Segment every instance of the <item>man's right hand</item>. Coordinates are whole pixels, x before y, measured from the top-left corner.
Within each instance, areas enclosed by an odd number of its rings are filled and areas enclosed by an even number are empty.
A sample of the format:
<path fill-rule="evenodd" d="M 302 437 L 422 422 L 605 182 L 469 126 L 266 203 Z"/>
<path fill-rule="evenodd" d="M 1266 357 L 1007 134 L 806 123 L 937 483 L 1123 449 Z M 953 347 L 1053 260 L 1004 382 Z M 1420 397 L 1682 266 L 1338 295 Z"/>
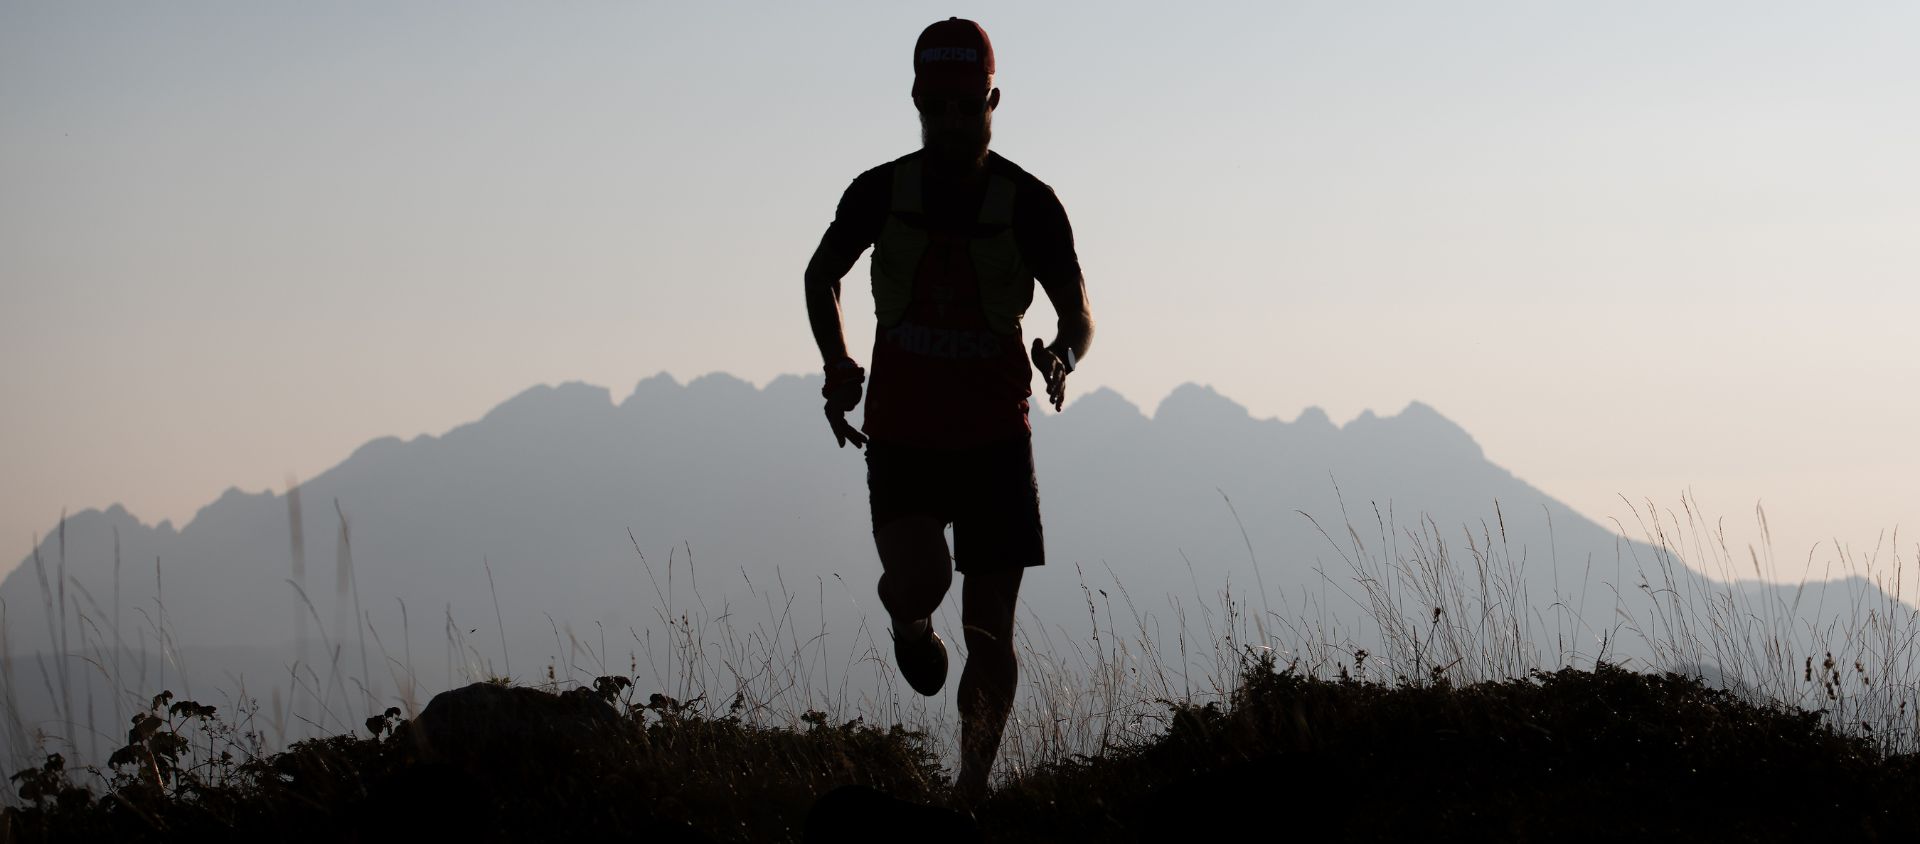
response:
<path fill-rule="evenodd" d="M 834 410 L 830 402 L 826 410 L 826 416 L 838 443 L 843 448 L 850 440 L 857 449 L 863 448 L 868 441 L 868 437 L 848 422 L 845 418 L 844 412 Z"/>
<path fill-rule="evenodd" d="M 849 358 L 825 366 L 826 379 L 821 393 L 826 400 L 824 411 L 839 445 L 842 449 L 851 440 L 857 448 L 863 448 L 869 439 L 845 420 L 845 414 L 855 408 L 861 399 L 865 371 Z"/>

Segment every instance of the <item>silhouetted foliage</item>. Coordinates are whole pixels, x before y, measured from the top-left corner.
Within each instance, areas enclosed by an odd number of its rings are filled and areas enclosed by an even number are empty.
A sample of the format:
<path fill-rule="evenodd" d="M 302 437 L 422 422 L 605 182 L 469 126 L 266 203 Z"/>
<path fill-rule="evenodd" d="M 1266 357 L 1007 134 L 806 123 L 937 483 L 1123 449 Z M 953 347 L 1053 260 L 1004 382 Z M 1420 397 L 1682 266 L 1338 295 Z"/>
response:
<path fill-rule="evenodd" d="M 1595 671 L 1568 669 L 1458 688 L 1444 681 L 1393 684 L 1309 677 L 1263 653 L 1250 658 L 1230 707 L 1171 705 L 1170 727 L 1157 742 L 1050 767 L 997 794 L 980 816 L 994 840 L 1058 840 L 1098 829 L 1117 839 L 1223 833 L 1285 806 L 1293 829 L 1311 828 L 1336 840 L 1618 840 L 1632 835 L 1677 840 L 1910 840 L 1920 832 L 1920 807 L 1911 800 L 1920 780 L 1913 756 L 1883 757 L 1868 741 L 1831 732 L 1813 712 L 1758 706 L 1680 675 L 1648 676 L 1602 663 Z"/>
<path fill-rule="evenodd" d="M 929 801 L 945 781 L 921 734 L 900 728 L 878 729 L 857 722 L 832 724 L 820 713 L 808 713 L 800 729 L 765 728 L 743 723 L 737 707 L 720 718 L 700 715 L 694 705 L 657 694 L 638 703 L 626 677 L 601 677 L 592 687 L 556 695 L 520 687 L 508 691 L 602 708 L 612 728 L 591 741 L 545 747 L 538 753 L 496 742 L 492 757 L 428 747 L 418 726 L 394 708 L 366 720 L 369 736 L 337 736 L 300 742 L 279 753 L 246 759 L 191 739 L 187 719 L 199 719 L 194 735 L 220 736 L 212 708 L 160 695 L 150 710 L 135 717 L 128 744 L 113 755 L 111 785 L 105 798 L 73 785 L 60 756 L 12 777 L 25 807 L 5 809 L 0 831 L 13 840 L 343 840 L 418 836 L 524 840 L 586 835 L 666 841 L 798 840 L 806 811 L 816 797 L 844 784 L 863 784 L 913 800 Z M 485 744 L 489 735 L 531 726 L 467 721 L 473 744 Z"/>
<path fill-rule="evenodd" d="M 1352 678 L 1320 679 L 1249 650 L 1237 691 L 1225 705 L 1167 702 L 1167 727 L 1157 738 L 1027 772 L 996 792 L 977 813 L 987 841 L 1136 840 L 1226 833 L 1252 824 L 1338 840 L 1572 840 L 1645 836 L 1718 840 L 1912 840 L 1920 831 L 1920 767 L 1913 756 L 1885 756 L 1867 739 L 1835 733 L 1816 712 L 1754 704 L 1681 675 L 1644 675 L 1610 665 L 1460 686 L 1436 678 L 1386 684 Z M 392 708 L 367 720 L 368 734 L 302 741 L 283 752 L 242 761 L 188 736 L 220 736 L 214 710 L 162 693 L 134 722 L 104 798 L 72 785 L 60 756 L 12 776 L 25 807 L 5 810 L 4 833 L 21 841 L 114 838 L 336 840 L 411 835 L 499 840 L 587 835 L 674 841 L 798 841 L 815 800 L 843 785 L 859 785 L 910 803 L 942 803 L 948 783 L 920 733 L 805 714 L 794 729 L 745 724 L 738 699 L 717 718 L 699 704 L 654 693 L 641 703 L 627 677 L 600 677 L 591 686 L 556 695 L 525 688 L 491 688 L 555 708 L 602 707 L 613 729 L 589 741 L 562 728 L 541 734 L 557 745 L 532 752 L 503 743 L 472 751 L 512 725 L 464 722 L 472 746 L 451 754 L 422 742 L 423 726 Z"/>

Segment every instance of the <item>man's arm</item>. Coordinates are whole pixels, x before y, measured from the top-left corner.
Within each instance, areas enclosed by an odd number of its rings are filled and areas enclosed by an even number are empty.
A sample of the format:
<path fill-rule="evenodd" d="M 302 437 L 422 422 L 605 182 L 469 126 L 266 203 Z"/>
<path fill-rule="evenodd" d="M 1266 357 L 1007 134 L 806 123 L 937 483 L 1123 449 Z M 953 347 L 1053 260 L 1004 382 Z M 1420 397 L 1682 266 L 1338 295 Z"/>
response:
<path fill-rule="evenodd" d="M 867 247 L 874 244 L 888 209 L 889 171 L 876 168 L 862 174 L 851 183 L 839 201 L 834 218 L 809 261 L 804 277 L 805 299 L 811 328 L 824 363 L 830 366 L 850 359 L 845 339 L 843 314 L 840 305 L 841 281 Z"/>
<path fill-rule="evenodd" d="M 1063 408 L 1069 353 L 1075 366 L 1088 354 L 1094 332 L 1094 324 L 1069 222 L 1064 208 L 1050 189 L 1042 185 L 1033 195 L 1032 215 L 1026 229 L 1026 238 L 1031 247 L 1023 246 L 1034 258 L 1035 277 L 1046 293 L 1057 315 L 1056 337 L 1051 344 L 1043 344 L 1036 338 L 1031 354 L 1032 362 L 1046 380 L 1048 399 L 1057 411 Z"/>
<path fill-rule="evenodd" d="M 844 419 L 860 400 L 864 372 L 847 352 L 842 311 L 840 304 L 841 280 L 857 258 L 848 258 L 833 246 L 830 237 L 824 237 L 810 261 L 804 277 L 805 295 L 810 325 L 825 365 L 826 382 L 821 393 L 826 400 L 825 413 L 838 444 L 843 448 L 850 440 L 858 448 L 863 448 L 868 439 Z"/>
<path fill-rule="evenodd" d="M 1077 361 L 1085 358 L 1094 335 L 1094 324 L 1083 277 L 1075 265 L 1071 276 L 1063 275 L 1037 278 L 1058 316 L 1055 341 L 1047 346 L 1057 355 L 1063 356 L 1071 348 Z"/>
<path fill-rule="evenodd" d="M 850 359 L 845 339 L 843 314 L 840 303 L 842 280 L 857 260 L 857 254 L 851 257 L 840 254 L 824 237 L 809 262 L 804 275 L 805 298 L 811 330 L 825 365 L 831 365 Z"/>
<path fill-rule="evenodd" d="M 1066 377 L 1085 355 L 1093 335 L 1093 322 L 1083 280 L 1075 264 L 1073 273 L 1047 276 L 1039 279 L 1058 315 L 1056 337 L 1053 343 L 1044 345 L 1038 337 L 1034 340 L 1030 356 L 1034 365 L 1044 378 L 1049 402 L 1057 412 L 1064 408 Z"/>
<path fill-rule="evenodd" d="M 804 292 L 810 326 L 823 361 L 826 380 L 821 393 L 826 400 L 825 414 L 840 447 L 851 441 L 857 448 L 865 445 L 866 437 L 845 420 L 845 414 L 855 408 L 861 399 L 864 372 L 848 353 L 840 298 L 842 279 L 876 237 L 886 211 L 885 184 L 875 170 L 858 177 L 841 198 L 836 215 L 809 262 L 804 275 Z"/>

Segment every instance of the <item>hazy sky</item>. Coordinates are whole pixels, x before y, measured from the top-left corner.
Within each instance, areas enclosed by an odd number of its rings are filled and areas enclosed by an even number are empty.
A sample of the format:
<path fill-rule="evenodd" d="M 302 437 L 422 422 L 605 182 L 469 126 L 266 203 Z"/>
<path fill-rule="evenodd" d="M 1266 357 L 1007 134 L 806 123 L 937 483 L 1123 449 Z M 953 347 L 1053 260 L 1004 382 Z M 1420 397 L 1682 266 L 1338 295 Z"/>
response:
<path fill-rule="evenodd" d="M 625 393 L 642 376 L 728 371 L 757 382 L 818 367 L 800 300 L 800 271 L 852 176 L 918 146 L 909 90 L 911 42 L 924 24 L 955 14 L 981 20 L 996 44 L 1003 93 L 994 147 L 1056 187 L 1072 217 L 1099 327 L 1098 345 L 1069 392 L 1109 385 L 1149 410 L 1181 381 L 1208 382 L 1264 418 L 1322 406 L 1338 421 L 1425 400 L 1472 432 L 1491 459 L 1596 519 L 1627 516 L 1619 495 L 1675 506 L 1687 487 L 1742 540 L 1764 502 L 1782 558 L 1829 537 L 1864 548 L 1902 521 L 1907 561 L 1920 537 L 1920 336 L 1920 5 L 1908 3 L 1511 3 L 987 4 L 26 3 L 0 0 L 0 543 L 2 573 L 67 509 L 122 502 L 143 519 L 182 522 L 232 484 L 255 491 L 325 470 L 372 437 L 444 432 L 533 383 L 582 379 Z M 852 340 L 862 359 L 872 339 L 863 261 L 849 281 Z M 1051 337 L 1052 314 L 1042 303 L 1028 323 Z"/>

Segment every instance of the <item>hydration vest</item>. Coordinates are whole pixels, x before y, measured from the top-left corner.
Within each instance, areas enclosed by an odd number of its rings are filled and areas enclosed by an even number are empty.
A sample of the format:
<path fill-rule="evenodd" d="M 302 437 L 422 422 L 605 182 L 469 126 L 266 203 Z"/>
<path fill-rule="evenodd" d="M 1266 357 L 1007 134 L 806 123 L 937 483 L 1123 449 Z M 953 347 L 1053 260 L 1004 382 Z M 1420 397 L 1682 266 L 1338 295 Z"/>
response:
<path fill-rule="evenodd" d="M 1035 279 L 1022 258 L 1011 227 L 1017 185 L 1006 176 L 989 172 L 977 221 L 967 241 L 979 289 L 979 300 L 988 327 L 997 334 L 1019 336 L 1023 317 L 1033 299 Z M 922 186 L 922 161 L 916 157 L 897 161 L 893 168 L 891 210 L 875 243 L 871 260 L 871 280 L 877 320 L 882 329 L 899 324 L 914 299 L 915 277 L 931 238 L 925 228 Z"/>

